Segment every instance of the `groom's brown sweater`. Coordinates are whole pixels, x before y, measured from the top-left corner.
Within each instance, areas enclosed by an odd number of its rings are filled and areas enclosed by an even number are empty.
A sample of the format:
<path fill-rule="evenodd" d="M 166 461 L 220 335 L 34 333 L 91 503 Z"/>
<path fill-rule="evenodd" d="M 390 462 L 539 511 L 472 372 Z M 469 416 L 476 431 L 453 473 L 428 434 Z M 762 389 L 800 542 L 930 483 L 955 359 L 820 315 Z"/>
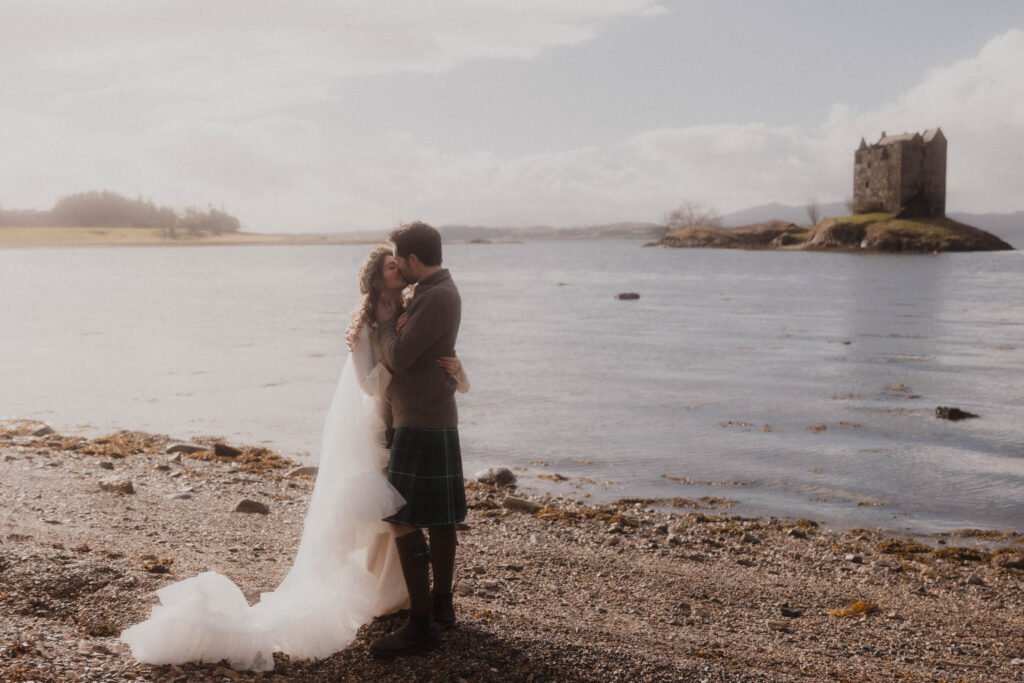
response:
<path fill-rule="evenodd" d="M 436 361 L 441 357 L 454 355 L 456 340 L 461 319 L 461 298 L 448 270 L 442 269 L 419 281 L 407 310 L 408 318 L 401 334 L 396 333 L 396 317 L 380 323 L 381 344 L 384 358 L 394 374 L 389 389 L 395 427 L 434 428 L 455 428 L 459 423 L 454 395 L 457 383 Z"/>

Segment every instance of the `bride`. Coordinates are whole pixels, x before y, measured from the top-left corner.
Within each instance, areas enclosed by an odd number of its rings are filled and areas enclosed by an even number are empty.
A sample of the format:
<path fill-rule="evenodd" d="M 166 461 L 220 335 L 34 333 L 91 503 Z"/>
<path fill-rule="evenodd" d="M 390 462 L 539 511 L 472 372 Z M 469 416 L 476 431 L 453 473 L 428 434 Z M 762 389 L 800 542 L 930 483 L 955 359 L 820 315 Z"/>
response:
<path fill-rule="evenodd" d="M 350 645 L 359 627 L 374 618 L 405 607 L 409 600 L 389 525 L 381 520 L 397 511 L 405 502 L 385 477 L 391 428 L 388 386 L 392 375 L 381 359 L 375 316 L 377 302 L 382 299 L 403 306 L 406 287 L 390 249 L 383 245 L 372 250 L 360 268 L 359 283 L 362 300 L 345 335 L 351 350 L 338 383 L 324 429 L 317 477 L 294 564 L 275 591 L 261 594 L 260 601 L 250 607 L 241 590 L 222 573 L 206 572 L 156 591 L 161 604 L 153 607 L 150 619 L 125 630 L 120 636 L 137 660 L 158 665 L 227 660 L 234 669 L 268 671 L 274 667 L 273 652 L 282 651 L 294 659 L 324 658 Z M 457 380 L 459 392 L 470 387 L 457 357 L 441 358 L 437 362 Z"/>

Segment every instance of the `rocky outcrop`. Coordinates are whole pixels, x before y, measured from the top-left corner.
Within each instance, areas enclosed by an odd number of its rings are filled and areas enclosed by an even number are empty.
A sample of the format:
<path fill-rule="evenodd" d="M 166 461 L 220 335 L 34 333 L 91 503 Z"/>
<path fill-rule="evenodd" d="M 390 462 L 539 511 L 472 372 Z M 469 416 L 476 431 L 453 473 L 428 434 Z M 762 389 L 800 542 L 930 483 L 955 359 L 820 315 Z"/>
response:
<path fill-rule="evenodd" d="M 872 252 L 902 252 L 919 253 L 1010 250 L 1014 248 L 994 235 L 974 227 L 943 217 L 908 219 L 894 217 L 888 214 L 868 214 L 823 220 L 810 230 L 782 221 L 773 221 L 728 229 L 705 226 L 691 226 L 667 232 L 657 245 L 666 247 L 812 250 L 834 250 Z"/>
<path fill-rule="evenodd" d="M 862 224 L 841 223 L 834 219 L 828 219 L 823 221 L 816 226 L 812 238 L 807 242 L 808 246 L 823 248 L 830 248 L 859 247 L 866 234 L 866 227 Z"/>
<path fill-rule="evenodd" d="M 477 482 L 498 486 L 509 486 L 516 483 L 516 476 L 508 467 L 497 467 L 495 468 L 490 468 L 477 472 L 474 477 Z"/>

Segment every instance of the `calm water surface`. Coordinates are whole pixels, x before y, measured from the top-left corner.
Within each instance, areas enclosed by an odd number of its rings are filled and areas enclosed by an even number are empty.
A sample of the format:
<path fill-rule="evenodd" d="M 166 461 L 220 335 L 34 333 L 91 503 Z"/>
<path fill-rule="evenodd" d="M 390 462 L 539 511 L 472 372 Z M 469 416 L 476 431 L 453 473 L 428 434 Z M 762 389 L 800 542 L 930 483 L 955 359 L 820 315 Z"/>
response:
<path fill-rule="evenodd" d="M 463 295 L 464 309 L 459 350 L 474 386 L 459 402 L 466 470 L 497 464 L 520 467 L 521 484 L 608 501 L 623 496 L 723 496 L 737 501 L 737 513 L 812 517 L 840 527 L 863 525 L 930 531 L 968 527 L 1024 529 L 1024 259 L 1019 252 L 914 256 L 646 249 L 631 241 L 446 246 L 446 261 Z M 59 429 L 94 434 L 127 427 L 179 436 L 217 433 L 235 441 L 315 454 L 328 404 L 345 355 L 343 332 L 356 299 L 355 273 L 368 247 L 228 247 L 0 250 L 0 417 L 41 418 Z M 933 417 L 936 405 L 958 406 L 982 417 L 954 424 Z M 614 300 L 621 291 L 639 291 L 639 301 Z M 536 475 L 556 472 L 571 478 L 559 484 Z M 744 486 L 694 485 L 683 480 L 740 483 Z"/>

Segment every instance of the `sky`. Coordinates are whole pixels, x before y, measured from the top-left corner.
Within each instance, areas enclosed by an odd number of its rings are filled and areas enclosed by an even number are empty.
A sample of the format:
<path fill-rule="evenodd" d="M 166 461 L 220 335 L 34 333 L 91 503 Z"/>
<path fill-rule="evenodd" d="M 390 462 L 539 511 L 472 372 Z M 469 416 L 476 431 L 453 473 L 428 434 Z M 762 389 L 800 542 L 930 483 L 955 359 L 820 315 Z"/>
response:
<path fill-rule="evenodd" d="M 62 195 L 105 189 L 176 208 L 215 206 L 239 217 L 248 231 L 296 233 L 384 230 L 417 218 L 436 224 L 567 227 L 629 221 L 657 221 L 685 201 L 699 202 L 725 213 L 773 201 L 795 206 L 851 198 L 853 153 L 862 138 L 941 127 L 948 140 L 947 209 L 952 212 L 1013 212 L 1024 207 L 1024 1 L 906 1 L 562 0 L 305 1 L 5 0 L 0 5 L 0 209 L 49 209 Z"/>

